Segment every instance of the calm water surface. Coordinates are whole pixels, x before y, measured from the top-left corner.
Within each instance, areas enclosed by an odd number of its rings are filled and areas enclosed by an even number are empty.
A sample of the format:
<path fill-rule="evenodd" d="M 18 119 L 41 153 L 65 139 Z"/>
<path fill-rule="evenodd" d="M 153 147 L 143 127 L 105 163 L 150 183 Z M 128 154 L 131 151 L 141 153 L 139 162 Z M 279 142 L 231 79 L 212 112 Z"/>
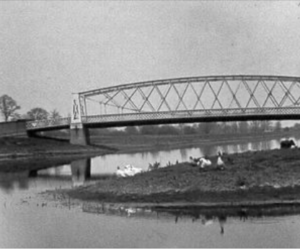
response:
<path fill-rule="evenodd" d="M 300 247 L 300 207 L 290 213 L 279 215 L 263 214 L 244 217 L 240 214 L 202 214 L 196 211 L 190 214 L 167 212 L 153 210 L 136 210 L 129 208 L 122 208 L 121 212 L 113 213 L 101 209 L 87 209 L 86 204 L 74 204 L 70 202 L 69 206 L 64 206 L 57 202 L 46 201 L 39 193 L 46 190 L 53 190 L 61 188 L 69 188 L 99 179 L 104 174 L 113 173 L 117 166 L 122 166 L 129 163 L 144 169 L 148 169 L 148 164 L 157 161 L 163 166 L 170 162 L 187 161 L 189 156 L 215 155 L 219 150 L 229 153 L 251 150 L 265 150 L 279 147 L 279 142 L 275 140 L 259 142 L 219 146 L 215 145 L 198 148 L 192 148 L 177 150 L 131 154 L 109 155 L 94 158 L 90 160 L 79 160 L 65 165 L 38 171 L 35 177 L 29 177 L 32 173 L 27 172 L 6 174 L 0 174 L 0 248 L 37 247 L 59 247 L 128 248 L 168 248 L 183 248 L 188 247 L 221 248 L 253 248 L 257 247 L 262 248 L 271 247 L 275 248 Z M 300 140 L 296 139 L 298 145 Z"/>

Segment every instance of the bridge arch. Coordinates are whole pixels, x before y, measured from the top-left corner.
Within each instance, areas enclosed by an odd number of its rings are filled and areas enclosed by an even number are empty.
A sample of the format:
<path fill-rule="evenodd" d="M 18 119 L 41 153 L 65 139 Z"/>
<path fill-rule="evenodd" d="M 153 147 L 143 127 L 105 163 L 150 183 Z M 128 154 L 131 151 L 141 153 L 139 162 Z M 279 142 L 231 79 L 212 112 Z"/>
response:
<path fill-rule="evenodd" d="M 194 122 L 229 121 L 285 119 L 300 119 L 300 77 L 280 76 L 242 75 L 229 75 L 225 76 L 207 76 L 166 79 L 125 84 L 81 92 L 73 95 L 72 106 L 72 117 L 59 121 L 44 120 L 28 123 L 28 130 L 39 130 L 54 129 L 71 126 L 71 129 L 77 129 L 97 127 L 106 127 L 151 124 Z"/>
<path fill-rule="evenodd" d="M 111 127 L 115 123 L 126 125 L 131 124 L 156 123 L 188 122 L 199 121 L 223 121 L 277 119 L 299 119 L 300 85 L 300 77 L 276 76 L 270 76 L 230 75 L 232 76 L 214 76 L 167 79 L 133 83 L 87 91 L 79 93 L 80 98 L 83 100 L 82 104 L 88 112 L 85 122 L 91 126 L 101 123 Z"/>

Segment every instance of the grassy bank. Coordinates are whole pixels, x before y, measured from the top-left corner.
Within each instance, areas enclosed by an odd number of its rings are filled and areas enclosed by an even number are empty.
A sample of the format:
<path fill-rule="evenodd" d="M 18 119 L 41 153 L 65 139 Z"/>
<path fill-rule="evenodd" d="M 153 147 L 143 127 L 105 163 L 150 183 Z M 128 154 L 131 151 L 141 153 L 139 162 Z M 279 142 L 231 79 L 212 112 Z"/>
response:
<path fill-rule="evenodd" d="M 66 191 L 73 198 L 92 201 L 109 202 L 167 203 L 178 202 L 223 203 L 264 202 L 268 201 L 279 202 L 287 202 L 300 200 L 300 150 L 296 149 L 280 150 L 276 150 L 227 155 L 224 159 L 226 163 L 226 169 L 222 171 L 214 167 L 204 170 L 192 166 L 187 163 L 182 163 L 140 174 L 132 177 L 107 179 L 94 184 Z M 216 157 L 211 157 L 212 162 L 216 163 Z"/>

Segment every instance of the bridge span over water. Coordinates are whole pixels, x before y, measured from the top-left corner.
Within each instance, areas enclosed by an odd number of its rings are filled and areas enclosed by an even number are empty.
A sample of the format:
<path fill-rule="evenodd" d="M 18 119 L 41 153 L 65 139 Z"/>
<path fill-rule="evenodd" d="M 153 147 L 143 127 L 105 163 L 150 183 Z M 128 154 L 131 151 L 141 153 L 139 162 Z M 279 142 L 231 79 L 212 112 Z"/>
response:
<path fill-rule="evenodd" d="M 32 132 L 71 128 L 71 141 L 75 143 L 86 144 L 87 128 L 140 125 L 149 124 L 179 123 L 256 120 L 286 120 L 291 119 L 295 120 L 300 118 L 300 77 L 248 75 L 232 75 L 226 76 L 191 77 L 140 82 L 96 89 L 73 94 L 72 103 L 71 117 L 52 120 L 41 120 L 26 122 L 27 132 Z"/>

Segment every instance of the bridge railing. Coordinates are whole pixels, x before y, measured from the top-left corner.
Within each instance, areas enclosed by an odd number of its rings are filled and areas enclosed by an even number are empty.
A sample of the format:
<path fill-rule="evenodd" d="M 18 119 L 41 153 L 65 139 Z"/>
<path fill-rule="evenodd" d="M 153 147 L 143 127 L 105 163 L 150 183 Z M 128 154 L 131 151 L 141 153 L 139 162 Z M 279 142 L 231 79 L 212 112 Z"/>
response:
<path fill-rule="evenodd" d="M 82 119 L 83 124 L 107 123 L 110 122 L 138 121 L 159 120 L 167 119 L 174 120 L 178 119 L 201 118 L 213 118 L 236 117 L 259 116 L 273 115 L 278 117 L 284 115 L 300 115 L 300 107 L 284 107 L 279 108 L 253 108 L 241 109 L 237 108 L 233 109 L 222 109 L 192 110 L 176 111 L 168 112 L 170 111 L 160 112 L 150 112 L 132 113 L 113 115 L 105 115 L 83 116 Z M 68 118 L 63 118 L 46 120 L 42 120 L 28 121 L 26 124 L 26 130 L 36 130 L 46 128 L 51 128 L 66 127 L 70 126 L 71 118 L 67 117 Z"/>
<path fill-rule="evenodd" d="M 289 107 L 287 108 L 257 108 L 237 109 L 232 109 L 194 110 L 166 112 L 152 112 L 136 113 L 113 115 L 101 115 L 87 116 L 82 119 L 85 124 L 98 123 L 114 122 L 127 121 L 140 120 L 138 121 L 147 120 L 171 119 L 190 118 L 202 118 L 234 117 L 243 117 L 252 116 L 279 115 L 300 115 L 300 107 Z"/>
<path fill-rule="evenodd" d="M 26 124 L 27 131 L 28 130 L 35 130 L 41 128 L 61 127 L 70 125 L 71 120 L 70 116 L 65 118 L 52 119 L 38 120 L 28 121 Z"/>

